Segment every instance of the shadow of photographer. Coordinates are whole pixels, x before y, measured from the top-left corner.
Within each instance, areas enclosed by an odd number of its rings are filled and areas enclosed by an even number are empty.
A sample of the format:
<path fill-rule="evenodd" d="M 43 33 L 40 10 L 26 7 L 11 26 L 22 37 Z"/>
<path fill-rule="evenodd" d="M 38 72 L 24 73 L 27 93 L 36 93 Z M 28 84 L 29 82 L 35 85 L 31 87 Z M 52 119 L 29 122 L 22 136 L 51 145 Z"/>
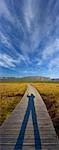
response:
<path fill-rule="evenodd" d="M 35 97 L 32 93 L 31 95 L 27 95 L 28 100 L 28 104 L 26 112 L 23 120 L 20 132 L 15 146 L 14 150 L 22 150 L 22 148 L 24 140 L 25 133 L 27 124 L 29 119 L 30 113 L 30 111 L 32 115 L 33 127 L 34 131 L 35 145 L 35 150 L 41 150 L 41 144 L 39 132 L 37 121 L 37 118 L 35 109 L 34 100 Z"/>

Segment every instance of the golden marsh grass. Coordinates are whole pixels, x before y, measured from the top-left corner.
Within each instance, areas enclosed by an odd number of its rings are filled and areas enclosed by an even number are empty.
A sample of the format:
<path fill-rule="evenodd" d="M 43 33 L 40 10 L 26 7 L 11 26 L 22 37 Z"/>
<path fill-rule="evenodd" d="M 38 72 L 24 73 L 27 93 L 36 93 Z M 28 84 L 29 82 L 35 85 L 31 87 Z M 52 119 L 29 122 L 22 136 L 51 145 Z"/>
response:
<path fill-rule="evenodd" d="M 15 107 L 20 101 L 24 94 L 27 86 L 26 87 L 26 83 L 0 83 L 0 124 L 1 126 L 4 121 L 11 113 Z"/>
<path fill-rule="evenodd" d="M 34 86 L 38 91 L 41 95 L 45 103 L 49 113 L 51 117 L 56 131 L 58 136 L 59 136 L 59 83 L 33 83 Z"/>

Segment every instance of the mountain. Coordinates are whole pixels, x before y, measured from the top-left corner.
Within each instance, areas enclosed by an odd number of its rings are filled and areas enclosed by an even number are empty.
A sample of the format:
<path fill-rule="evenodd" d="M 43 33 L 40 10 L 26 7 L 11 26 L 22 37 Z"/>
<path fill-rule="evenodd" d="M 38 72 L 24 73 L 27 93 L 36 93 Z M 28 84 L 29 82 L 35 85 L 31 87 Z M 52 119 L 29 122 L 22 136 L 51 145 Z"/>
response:
<path fill-rule="evenodd" d="M 50 81 L 52 80 L 48 77 L 36 76 L 30 76 L 26 77 L 23 77 L 19 78 L 15 77 L 0 77 L 0 82 L 12 82 L 10 81 L 14 82 L 18 82 L 16 81 L 23 82 L 33 82 L 46 81 Z"/>
<path fill-rule="evenodd" d="M 38 76 L 29 76 L 25 77 L 0 77 L 0 82 L 37 82 L 41 81 L 42 82 L 46 81 L 49 82 L 47 81 L 54 82 L 59 82 L 59 78 L 52 78 L 52 79 L 48 77 Z"/>
<path fill-rule="evenodd" d="M 49 80 L 51 79 L 47 77 L 37 76 L 27 76 L 29 77 L 25 77 L 21 78 L 21 81 L 28 81 L 26 82 L 30 81 L 28 82 L 33 82 L 36 81 L 34 82 L 39 81 L 44 81 Z"/>
<path fill-rule="evenodd" d="M 52 81 L 54 81 L 58 82 L 59 80 L 59 78 L 55 78 L 55 80 L 53 77 Z"/>

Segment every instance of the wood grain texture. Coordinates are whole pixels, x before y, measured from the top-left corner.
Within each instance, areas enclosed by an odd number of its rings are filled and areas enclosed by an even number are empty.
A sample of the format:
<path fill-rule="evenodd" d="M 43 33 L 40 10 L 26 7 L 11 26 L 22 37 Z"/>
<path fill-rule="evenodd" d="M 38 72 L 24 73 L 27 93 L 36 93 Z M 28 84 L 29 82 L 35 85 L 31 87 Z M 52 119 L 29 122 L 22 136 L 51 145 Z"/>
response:
<path fill-rule="evenodd" d="M 35 97 L 34 102 L 37 119 L 37 122 L 40 136 L 41 144 L 41 150 L 59 150 L 59 141 L 56 134 L 55 129 L 54 129 L 52 121 L 49 115 L 45 105 L 40 95 L 34 87 L 30 85 L 29 84 L 26 92 L 21 101 L 16 107 L 9 118 L 8 117 L 0 128 L 0 150 L 12 150 L 14 149 L 18 139 L 21 128 L 24 118 L 27 108 L 28 104 L 28 101 L 27 94 L 30 95 L 32 93 Z M 30 111 L 30 114 L 26 128 L 25 133 L 23 145 L 22 149 L 25 150 L 33 150 L 37 149 L 35 147 L 35 141 L 33 125 L 32 115 Z"/>

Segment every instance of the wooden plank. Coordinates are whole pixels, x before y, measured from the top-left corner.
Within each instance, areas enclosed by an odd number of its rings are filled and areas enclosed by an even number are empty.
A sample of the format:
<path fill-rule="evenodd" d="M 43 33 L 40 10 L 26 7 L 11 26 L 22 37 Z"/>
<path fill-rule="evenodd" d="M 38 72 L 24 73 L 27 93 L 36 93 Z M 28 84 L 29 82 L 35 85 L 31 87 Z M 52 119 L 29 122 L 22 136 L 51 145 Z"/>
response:
<path fill-rule="evenodd" d="M 0 128 L 0 150 L 14 150 L 16 145 L 20 143 L 19 139 L 23 140 L 23 144 L 22 149 L 25 150 L 41 150 L 39 149 L 46 150 L 59 150 L 59 143 L 54 127 L 45 105 L 41 97 L 35 88 L 30 85 L 29 84 L 26 92 L 24 96 L 21 101 L 16 107 L 9 118 L 5 120 L 5 121 L 1 127 Z M 33 107 L 35 108 L 33 109 L 28 107 L 28 101 L 27 94 L 31 95 L 32 92 L 35 97 Z M 37 143 L 38 143 L 39 146 L 41 141 L 41 148 L 36 147 Z M 26 129 L 25 131 L 23 130 Z M 39 136 L 38 134 L 39 131 Z M 23 136 L 24 133 L 24 138 Z M 23 138 L 25 139 L 20 139 Z M 27 116 L 28 114 L 28 118 Z M 36 145 L 35 143 L 36 141 Z M 29 111 L 31 112 L 28 112 Z M 36 114 L 33 114 L 34 113 Z"/>

